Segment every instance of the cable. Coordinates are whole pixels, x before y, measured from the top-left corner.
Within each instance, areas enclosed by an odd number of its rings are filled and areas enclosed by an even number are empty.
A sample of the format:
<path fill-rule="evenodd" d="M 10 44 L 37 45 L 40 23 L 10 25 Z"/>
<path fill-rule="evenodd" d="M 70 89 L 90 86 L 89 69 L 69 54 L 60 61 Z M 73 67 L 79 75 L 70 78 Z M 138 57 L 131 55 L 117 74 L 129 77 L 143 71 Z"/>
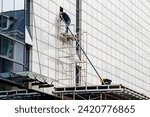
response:
<path fill-rule="evenodd" d="M 60 16 L 65 24 L 66 26 L 69 30 L 71 34 L 74 38 L 77 44 L 77 46 L 79 46 L 81 50 L 89 62 L 96 73 L 100 79 L 103 84 L 105 84 L 105 83 L 102 78 L 99 74 L 97 70 L 96 69 L 87 55 L 84 50 L 81 46 L 79 42 L 78 42 L 76 38 L 66 23 L 63 17 L 60 15 Z"/>

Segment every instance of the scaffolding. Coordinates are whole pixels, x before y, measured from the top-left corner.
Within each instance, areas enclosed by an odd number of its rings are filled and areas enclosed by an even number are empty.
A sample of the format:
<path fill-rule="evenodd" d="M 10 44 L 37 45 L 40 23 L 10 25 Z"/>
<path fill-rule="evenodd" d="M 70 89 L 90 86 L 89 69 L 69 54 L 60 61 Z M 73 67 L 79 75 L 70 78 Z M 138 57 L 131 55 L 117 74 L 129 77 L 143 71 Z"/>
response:
<path fill-rule="evenodd" d="M 64 33 L 65 31 L 65 25 L 59 25 L 58 28 L 58 35 L 59 33 L 57 44 L 56 46 L 57 50 L 57 64 L 56 62 L 57 68 L 56 79 L 63 84 L 65 85 L 63 86 L 72 86 L 76 85 L 76 76 L 77 78 L 79 74 L 80 76 L 80 84 L 78 85 L 86 85 L 87 71 L 87 61 L 85 57 L 81 51 L 81 59 L 78 57 L 77 52 L 76 50 L 77 46 L 75 39 L 77 38 L 78 34 L 75 33 L 75 29 L 73 23 L 70 27 L 74 35 L 73 35 L 69 33 Z M 76 65 L 80 66 L 81 68 L 80 73 L 78 74 L 76 74 Z M 86 45 L 84 44 L 85 47 L 84 48 L 82 44 L 82 49 L 83 47 L 86 51 Z"/>

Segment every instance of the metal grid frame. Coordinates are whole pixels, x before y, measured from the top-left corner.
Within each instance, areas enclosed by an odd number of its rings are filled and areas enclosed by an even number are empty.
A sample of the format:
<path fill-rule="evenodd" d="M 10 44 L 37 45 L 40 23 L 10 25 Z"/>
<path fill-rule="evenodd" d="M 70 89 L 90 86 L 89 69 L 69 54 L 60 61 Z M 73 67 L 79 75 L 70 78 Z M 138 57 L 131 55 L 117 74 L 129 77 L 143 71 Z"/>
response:
<path fill-rule="evenodd" d="M 121 85 L 105 85 L 89 86 L 82 86 L 66 87 L 61 87 L 55 88 L 55 91 L 53 93 L 62 99 L 66 99 L 66 100 L 70 99 L 77 100 L 98 100 L 96 99 L 103 100 L 149 100 L 150 98 L 150 97 L 147 96 L 143 94 L 137 92 L 124 86 L 120 84 Z"/>
<path fill-rule="evenodd" d="M 58 25 L 58 39 L 56 43 L 56 49 L 57 47 L 56 53 L 57 51 L 56 70 L 57 68 L 56 75 L 56 79 L 64 83 L 64 82 L 68 82 L 68 83 L 64 85 L 68 86 L 72 86 L 76 85 L 75 82 L 76 77 L 75 74 L 75 65 L 77 65 L 81 66 L 81 78 L 80 85 L 86 85 L 87 83 L 87 61 L 82 52 L 81 55 L 81 61 L 77 55 L 76 50 L 76 42 L 74 38 L 76 38 L 75 25 L 73 24 L 70 25 L 73 35 L 69 33 L 68 32 L 68 36 L 70 36 L 73 38 L 69 40 L 68 41 L 66 36 L 66 38 L 64 38 L 63 33 L 65 30 L 65 25 L 60 25 L 62 24 Z M 84 44 L 83 46 L 82 44 L 82 48 L 86 49 L 87 45 Z M 83 37 L 86 38 L 88 37 Z"/>
<path fill-rule="evenodd" d="M 16 90 L 4 91 L 0 91 L 0 100 L 16 99 L 21 99 L 29 97 L 28 98 L 34 97 L 41 96 L 40 93 L 36 92 L 30 92 L 26 89 L 18 89 Z"/>

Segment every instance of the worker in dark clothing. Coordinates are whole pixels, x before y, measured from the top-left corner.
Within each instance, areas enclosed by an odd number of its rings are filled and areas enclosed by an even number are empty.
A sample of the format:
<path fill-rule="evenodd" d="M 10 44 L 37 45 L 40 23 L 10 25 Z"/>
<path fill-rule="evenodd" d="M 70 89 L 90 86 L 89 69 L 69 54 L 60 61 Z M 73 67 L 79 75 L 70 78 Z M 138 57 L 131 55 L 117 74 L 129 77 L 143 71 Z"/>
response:
<path fill-rule="evenodd" d="M 103 79 L 102 84 L 103 85 L 110 85 L 112 81 L 112 80 L 105 78 L 107 79 Z"/>
<path fill-rule="evenodd" d="M 67 13 L 63 12 L 63 8 L 60 8 L 60 18 L 65 21 L 66 27 L 66 31 L 64 32 L 68 33 L 70 22 L 71 24 L 71 20 Z"/>

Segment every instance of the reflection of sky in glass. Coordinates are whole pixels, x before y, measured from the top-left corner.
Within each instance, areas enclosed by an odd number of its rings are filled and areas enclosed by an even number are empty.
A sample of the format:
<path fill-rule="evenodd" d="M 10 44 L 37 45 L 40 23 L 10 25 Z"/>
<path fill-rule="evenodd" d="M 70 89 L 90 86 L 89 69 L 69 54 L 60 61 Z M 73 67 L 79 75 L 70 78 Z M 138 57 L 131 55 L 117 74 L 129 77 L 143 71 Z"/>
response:
<path fill-rule="evenodd" d="M 0 0 L 0 12 L 10 11 L 13 10 L 17 10 L 24 9 L 24 0 Z"/>

